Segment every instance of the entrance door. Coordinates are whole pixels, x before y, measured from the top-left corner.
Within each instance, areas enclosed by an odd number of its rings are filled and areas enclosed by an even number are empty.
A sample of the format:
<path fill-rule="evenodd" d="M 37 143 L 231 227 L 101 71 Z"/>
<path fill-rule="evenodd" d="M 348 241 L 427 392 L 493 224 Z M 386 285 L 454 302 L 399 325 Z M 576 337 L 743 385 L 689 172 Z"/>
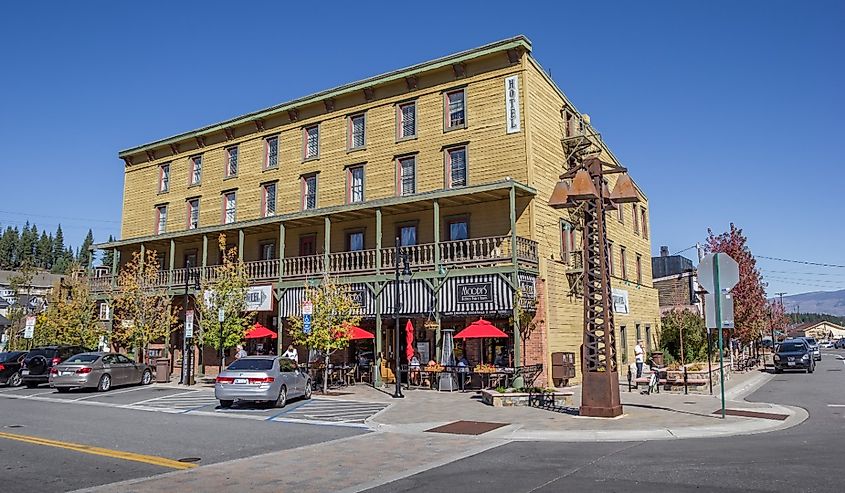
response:
<path fill-rule="evenodd" d="M 304 235 L 300 237 L 299 252 L 300 256 L 316 255 L 316 234 L 310 234 L 308 235 Z"/>

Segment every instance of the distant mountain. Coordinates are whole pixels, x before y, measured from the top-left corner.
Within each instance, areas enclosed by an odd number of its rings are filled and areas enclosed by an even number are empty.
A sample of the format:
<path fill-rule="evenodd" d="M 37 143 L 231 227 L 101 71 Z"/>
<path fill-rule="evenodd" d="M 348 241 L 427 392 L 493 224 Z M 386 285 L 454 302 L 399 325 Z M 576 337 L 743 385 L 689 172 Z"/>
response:
<path fill-rule="evenodd" d="M 783 300 L 786 312 L 795 312 L 796 309 L 803 313 L 811 312 L 818 313 L 825 313 L 840 316 L 845 316 L 845 290 L 837 291 L 821 291 L 805 293 L 788 296 L 784 296 Z"/>

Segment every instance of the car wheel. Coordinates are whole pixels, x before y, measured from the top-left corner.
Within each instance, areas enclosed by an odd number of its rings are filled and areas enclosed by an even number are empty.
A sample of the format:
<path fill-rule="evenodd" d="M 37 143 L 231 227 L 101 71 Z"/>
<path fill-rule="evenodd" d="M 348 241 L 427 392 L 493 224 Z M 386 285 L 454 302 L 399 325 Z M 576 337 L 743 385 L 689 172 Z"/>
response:
<path fill-rule="evenodd" d="M 150 371 L 149 370 L 145 370 L 142 376 L 141 381 L 141 385 L 149 385 L 152 381 L 152 375 Z"/>
<path fill-rule="evenodd" d="M 20 372 L 15 372 L 17 373 L 12 374 L 8 380 L 6 384 L 10 387 L 15 387 L 20 386 L 22 382 L 22 378 L 20 374 Z"/>
<path fill-rule="evenodd" d="M 281 408 L 285 407 L 287 398 L 287 391 L 285 386 L 282 386 L 280 390 L 279 395 L 277 399 L 274 404 L 274 407 Z"/>
<path fill-rule="evenodd" d="M 70 391 L 70 388 L 66 387 L 56 387 L 57 392 L 62 393 L 66 393 Z"/>
<path fill-rule="evenodd" d="M 776 367 L 774 371 L 777 375 L 778 374 L 782 373 L 782 368 L 778 368 Z"/>
<path fill-rule="evenodd" d="M 306 383 L 306 385 L 303 398 L 306 400 L 311 399 L 312 395 L 312 387 L 311 382 L 309 379 Z"/>
<path fill-rule="evenodd" d="M 814 364 L 807 369 L 807 373 L 809 374 L 814 372 L 815 366 Z"/>
<path fill-rule="evenodd" d="M 223 408 L 227 409 L 231 407 L 232 406 L 234 401 L 232 400 L 220 400 L 219 403 L 220 403 L 220 407 Z"/>
<path fill-rule="evenodd" d="M 109 390 L 111 386 L 111 380 L 109 375 L 105 373 L 101 378 L 98 384 L 97 389 L 97 390 L 101 392 L 105 392 Z"/>
<path fill-rule="evenodd" d="M 31 389 L 34 388 L 38 387 L 39 383 L 37 382 L 26 382 L 26 387 Z"/>

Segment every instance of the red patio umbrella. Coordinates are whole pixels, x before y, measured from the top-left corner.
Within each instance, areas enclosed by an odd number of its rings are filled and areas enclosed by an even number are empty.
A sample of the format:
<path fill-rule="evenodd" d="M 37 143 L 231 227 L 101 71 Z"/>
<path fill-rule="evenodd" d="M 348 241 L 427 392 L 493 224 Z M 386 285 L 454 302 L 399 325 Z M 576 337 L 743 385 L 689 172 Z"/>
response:
<path fill-rule="evenodd" d="M 347 326 L 349 340 L 353 340 L 374 339 L 375 337 L 373 334 L 357 326 Z"/>
<path fill-rule="evenodd" d="M 479 320 L 474 322 L 453 337 L 456 339 L 487 338 L 507 338 L 509 336 L 489 322 L 481 318 Z"/>
<path fill-rule="evenodd" d="M 405 330 L 406 336 L 406 357 L 408 362 L 410 362 L 414 355 L 415 351 L 413 344 L 414 340 L 414 327 L 409 319 L 406 324 Z"/>
<path fill-rule="evenodd" d="M 276 333 L 259 323 L 257 323 L 246 333 L 245 338 L 250 339 L 258 339 L 268 337 L 275 339 L 279 336 Z"/>

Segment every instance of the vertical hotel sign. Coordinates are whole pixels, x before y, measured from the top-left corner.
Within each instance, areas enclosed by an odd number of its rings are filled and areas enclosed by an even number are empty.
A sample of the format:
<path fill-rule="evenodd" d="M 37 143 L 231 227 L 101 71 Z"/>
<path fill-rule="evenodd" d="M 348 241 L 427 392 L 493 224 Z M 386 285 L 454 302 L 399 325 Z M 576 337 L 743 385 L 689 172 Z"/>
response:
<path fill-rule="evenodd" d="M 507 123 L 507 134 L 519 132 L 521 128 L 520 123 L 519 85 L 518 80 L 518 74 L 505 78 L 506 121 Z"/>

